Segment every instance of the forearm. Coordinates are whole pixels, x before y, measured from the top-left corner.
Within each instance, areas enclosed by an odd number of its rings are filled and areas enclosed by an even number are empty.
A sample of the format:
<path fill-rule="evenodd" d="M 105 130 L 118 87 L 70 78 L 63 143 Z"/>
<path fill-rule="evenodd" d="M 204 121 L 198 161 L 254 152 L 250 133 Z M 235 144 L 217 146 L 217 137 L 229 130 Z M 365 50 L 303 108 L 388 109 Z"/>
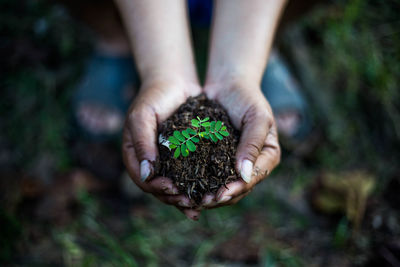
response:
<path fill-rule="evenodd" d="M 276 29 L 281 14 L 286 4 L 286 0 L 253 0 L 249 1 L 237 0 L 217 0 L 216 2 L 213 24 L 211 41 L 209 62 L 206 83 L 207 85 L 220 83 L 237 80 L 259 84 L 265 67 Z"/>
<path fill-rule="evenodd" d="M 189 34 L 186 8 L 184 0 L 161 1 L 157 0 L 115 0 L 120 11 L 126 28 L 138 69 L 143 83 L 152 82 L 155 80 L 168 81 L 177 81 L 192 82 L 196 83 L 197 79 Z"/>

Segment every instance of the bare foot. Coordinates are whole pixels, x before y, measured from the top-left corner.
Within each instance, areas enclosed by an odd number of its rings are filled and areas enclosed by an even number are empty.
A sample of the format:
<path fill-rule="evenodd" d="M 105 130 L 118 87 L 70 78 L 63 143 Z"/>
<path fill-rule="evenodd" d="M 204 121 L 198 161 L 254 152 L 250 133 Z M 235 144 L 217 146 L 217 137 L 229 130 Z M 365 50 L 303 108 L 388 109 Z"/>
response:
<path fill-rule="evenodd" d="M 114 134 L 120 132 L 122 129 L 124 117 L 122 113 L 118 110 L 114 109 L 110 107 L 106 107 L 96 103 L 83 103 L 78 106 L 77 111 L 77 117 L 81 125 L 90 132 L 94 134 Z"/>
<path fill-rule="evenodd" d="M 289 137 L 293 137 L 298 131 L 300 126 L 301 120 L 301 115 L 294 111 L 286 111 L 284 112 L 280 112 L 275 115 L 276 122 L 278 127 L 278 131 L 284 136 Z"/>

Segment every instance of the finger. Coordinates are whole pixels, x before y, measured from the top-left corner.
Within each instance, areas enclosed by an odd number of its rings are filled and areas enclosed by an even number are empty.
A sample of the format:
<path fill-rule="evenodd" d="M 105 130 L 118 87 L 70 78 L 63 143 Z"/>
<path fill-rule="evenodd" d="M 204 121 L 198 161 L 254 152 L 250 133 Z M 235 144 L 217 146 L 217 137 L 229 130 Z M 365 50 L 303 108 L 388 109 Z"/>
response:
<path fill-rule="evenodd" d="M 263 148 L 260 154 L 255 163 L 252 174 L 252 178 L 255 184 L 259 182 L 268 176 L 277 165 L 279 164 L 281 156 L 281 151 L 278 139 L 278 135 L 277 130 L 275 122 L 270 129 L 268 134 Z"/>
<path fill-rule="evenodd" d="M 249 184 L 248 184 L 242 180 L 238 180 L 227 184 L 226 189 L 225 187 L 221 187 L 218 191 L 215 199 L 218 204 L 224 203 L 230 201 L 238 196 L 239 196 L 251 190 L 253 186 Z"/>
<path fill-rule="evenodd" d="M 145 183 L 140 178 L 140 169 L 138 161 L 136 156 L 136 152 L 132 144 L 132 137 L 127 129 L 125 127 L 123 134 L 123 144 L 122 148 L 123 160 L 130 176 L 137 186 L 138 186 L 144 191 L 149 193 L 158 194 L 162 194 L 175 195 L 179 194 L 179 191 L 169 178 L 163 177 L 157 177 Z"/>
<path fill-rule="evenodd" d="M 208 207 L 206 206 L 213 205 L 211 204 L 216 201 L 215 200 L 216 195 L 214 194 L 209 194 L 209 193 L 205 195 L 204 194 L 201 205 L 202 206 Z"/>
<path fill-rule="evenodd" d="M 246 113 L 243 120 L 242 132 L 236 155 L 237 160 L 236 167 L 242 178 L 246 183 L 250 183 L 251 179 L 252 170 L 255 162 L 259 155 L 264 145 L 267 134 L 271 126 L 272 120 L 267 109 L 260 112 L 259 108 L 255 107 L 251 107 Z"/>
<path fill-rule="evenodd" d="M 245 192 L 225 202 L 219 202 L 219 203 L 214 200 L 209 204 L 205 206 L 203 206 L 203 208 L 208 209 L 212 209 L 235 204 L 245 197 L 246 196 L 251 192 L 251 190 L 246 192 Z"/>
<path fill-rule="evenodd" d="M 156 194 L 165 195 L 163 194 L 170 195 L 179 195 L 179 191 L 177 187 L 173 184 L 172 180 L 166 177 L 159 176 L 152 179 L 148 182 L 140 182 L 145 184 L 142 186 L 144 186 L 148 187 L 151 192 L 151 193 Z"/>
<path fill-rule="evenodd" d="M 155 197 L 164 203 L 169 205 L 173 205 L 177 207 L 178 208 L 190 208 L 190 209 L 194 207 L 194 205 L 190 199 L 187 196 L 183 195 L 177 195 L 173 196 L 165 195 L 154 195 Z"/>
<path fill-rule="evenodd" d="M 271 173 L 272 170 L 279 164 L 280 158 L 281 153 L 276 130 L 275 124 L 273 124 L 265 140 L 264 145 L 259 156 L 256 161 L 254 166 L 251 170 L 251 179 L 249 183 L 245 183 L 242 179 L 228 184 L 227 188 L 221 187 L 217 193 L 216 198 L 216 202 L 219 203 L 227 202 L 236 197 L 245 193 L 249 191 L 258 183 Z"/>
<path fill-rule="evenodd" d="M 186 216 L 187 218 L 195 221 L 199 220 L 200 216 L 200 211 L 195 210 L 191 209 L 183 209 L 182 211 Z"/>
<path fill-rule="evenodd" d="M 209 208 L 217 208 L 225 206 L 233 205 L 237 203 L 249 194 L 251 193 L 251 191 L 247 191 L 229 200 L 229 201 L 217 203 L 217 205 L 213 207 Z"/>
<path fill-rule="evenodd" d="M 143 181 L 147 180 L 151 175 L 152 177 L 154 171 L 152 162 L 154 162 L 156 158 L 158 152 L 156 142 L 156 135 L 157 125 L 156 116 L 151 108 L 147 107 L 141 107 L 139 110 L 133 109 L 130 113 L 126 122 L 132 136 L 132 143 L 135 150 L 137 159 L 140 165 L 140 179 Z"/>
<path fill-rule="evenodd" d="M 132 139 L 132 137 L 127 127 L 124 127 L 123 133 L 122 150 L 123 160 L 126 167 L 130 176 L 134 181 L 137 185 L 139 183 L 136 181 L 140 181 L 140 170 L 139 163 L 136 156 L 136 152 L 133 146 Z"/>

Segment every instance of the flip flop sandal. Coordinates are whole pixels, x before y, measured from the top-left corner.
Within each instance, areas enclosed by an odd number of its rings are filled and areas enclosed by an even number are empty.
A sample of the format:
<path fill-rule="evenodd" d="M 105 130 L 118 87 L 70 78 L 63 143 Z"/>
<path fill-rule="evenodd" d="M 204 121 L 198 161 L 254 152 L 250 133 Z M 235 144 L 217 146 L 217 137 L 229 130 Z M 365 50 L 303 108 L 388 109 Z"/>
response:
<path fill-rule="evenodd" d="M 139 79 L 134 64 L 132 57 L 128 56 L 124 57 L 114 57 L 95 54 L 89 60 L 86 72 L 77 87 L 73 99 L 73 117 L 81 136 L 94 141 L 106 141 L 116 138 L 122 132 L 122 126 L 125 116 L 139 83 Z M 98 131 L 87 125 L 83 125 L 81 112 L 86 107 L 92 107 L 91 111 L 96 110 L 95 116 L 104 118 L 108 116 L 108 129 Z"/>
<path fill-rule="evenodd" d="M 276 51 L 272 51 L 270 55 L 269 61 L 261 82 L 261 88 L 263 93 L 269 102 L 275 115 L 284 112 L 296 112 L 300 117 L 300 121 L 296 131 L 290 136 L 284 136 L 280 139 L 283 141 L 283 145 L 288 144 L 297 144 L 304 141 L 309 135 L 311 133 L 312 125 L 306 101 L 300 90 L 296 81 L 290 73 L 286 64 Z"/>

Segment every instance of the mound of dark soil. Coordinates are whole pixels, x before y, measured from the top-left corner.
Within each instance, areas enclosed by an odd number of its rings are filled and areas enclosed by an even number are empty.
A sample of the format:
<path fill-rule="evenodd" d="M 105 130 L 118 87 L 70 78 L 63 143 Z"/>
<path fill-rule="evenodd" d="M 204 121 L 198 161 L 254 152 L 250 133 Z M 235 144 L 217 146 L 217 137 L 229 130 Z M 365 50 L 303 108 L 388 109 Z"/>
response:
<path fill-rule="evenodd" d="M 196 145 L 197 149 L 186 157 L 180 156 L 177 158 L 173 158 L 174 151 L 159 143 L 159 148 L 160 156 L 156 165 L 156 176 L 163 176 L 171 178 L 180 191 L 194 201 L 196 205 L 200 204 L 204 194 L 209 193 L 216 193 L 218 189 L 226 184 L 239 178 L 239 174 L 235 171 L 235 157 L 236 149 L 239 139 L 239 132 L 235 130 L 229 120 L 227 113 L 222 106 L 214 101 L 208 99 L 203 95 L 194 98 L 190 98 L 169 118 L 163 123 L 159 129 L 159 133 L 166 138 L 173 135 L 174 130 L 180 131 L 190 128 L 194 128 L 191 124 L 191 120 L 198 116 L 202 119 L 209 117 L 211 121 L 222 121 L 230 135 L 215 143 L 208 139 L 202 137 Z"/>

